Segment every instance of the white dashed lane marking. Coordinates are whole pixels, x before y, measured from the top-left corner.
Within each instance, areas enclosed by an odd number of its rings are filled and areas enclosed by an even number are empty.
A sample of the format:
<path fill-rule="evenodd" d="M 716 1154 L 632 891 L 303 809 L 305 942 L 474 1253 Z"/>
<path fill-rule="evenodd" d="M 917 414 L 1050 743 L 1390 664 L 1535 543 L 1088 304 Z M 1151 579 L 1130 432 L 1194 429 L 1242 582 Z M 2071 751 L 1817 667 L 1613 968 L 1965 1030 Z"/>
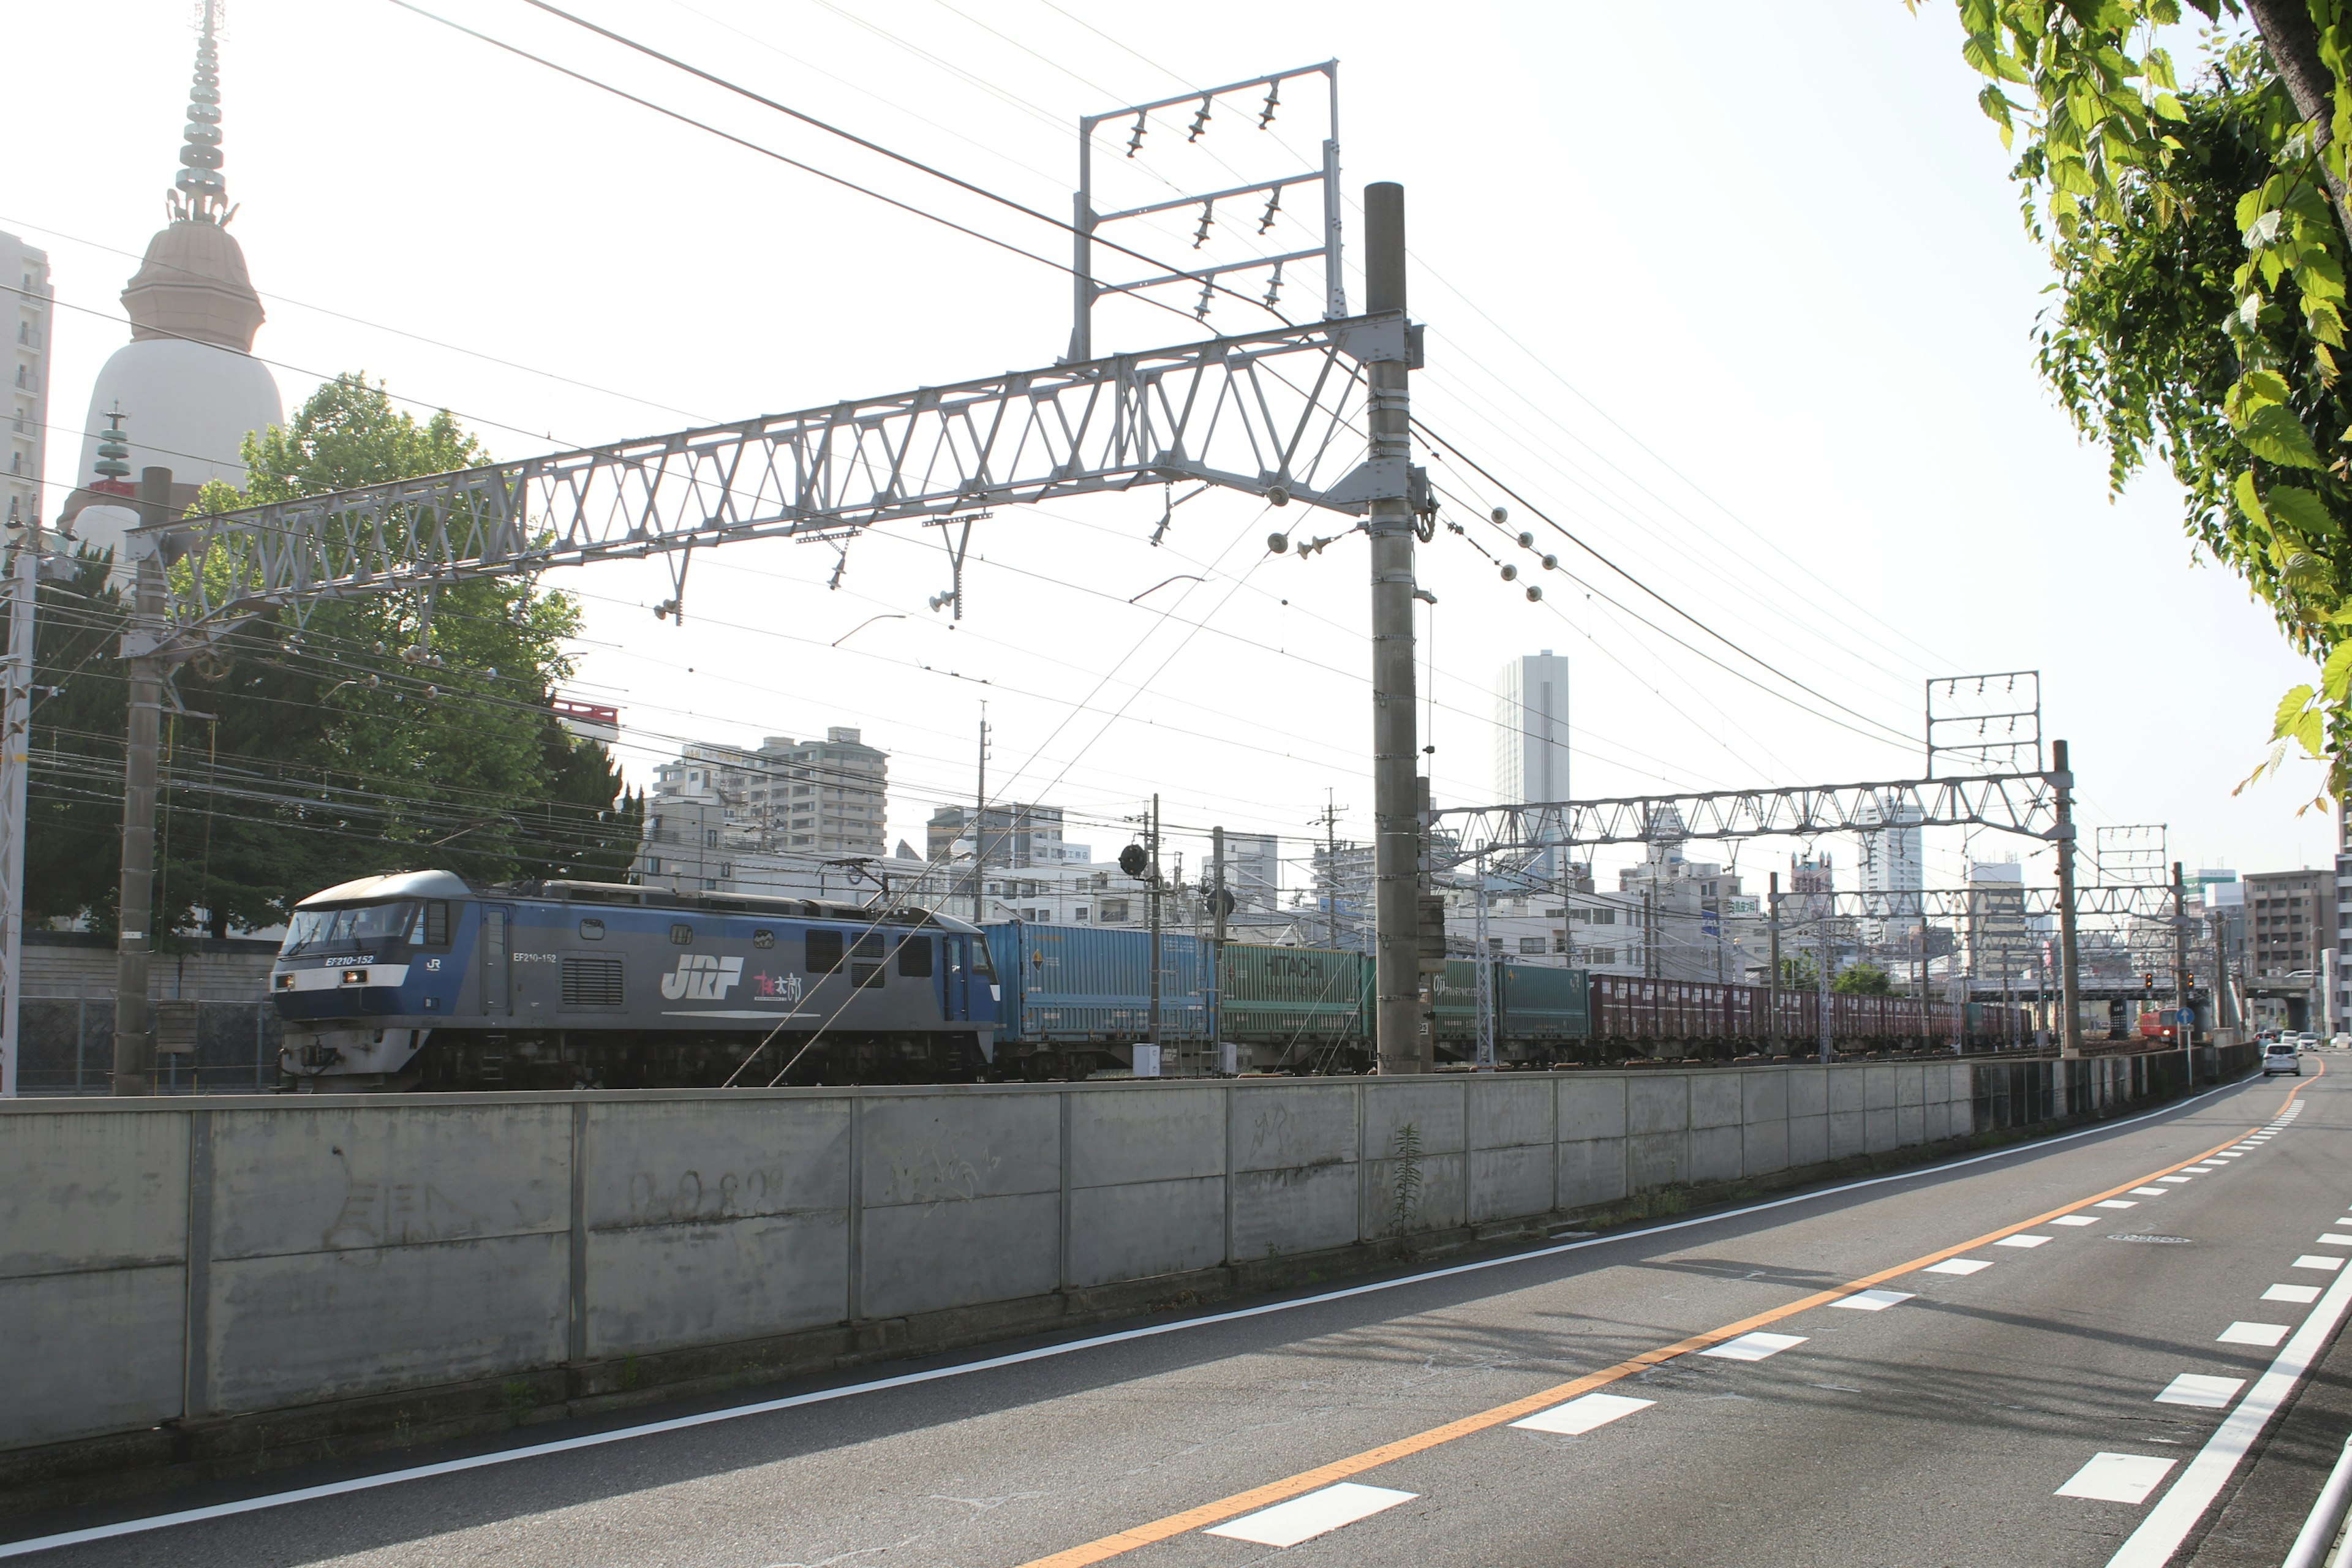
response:
<path fill-rule="evenodd" d="M 2232 1322 L 2218 1338 L 2217 1342 L 2251 1345 L 2265 1348 L 2274 1348 L 2282 1342 L 2289 1331 L 2289 1325 L 2240 1321 Z"/>
<path fill-rule="evenodd" d="M 2054 1225 L 2071 1226 L 2086 1226 L 2100 1223 L 2097 1215 L 2078 1214 L 2060 1216 L 2050 1222 Z"/>
<path fill-rule="evenodd" d="M 1419 1494 L 1344 1481 L 1296 1498 L 1211 1530 L 1204 1533 L 1286 1549 L 1413 1499 Z"/>
<path fill-rule="evenodd" d="M 1748 1332 L 1699 1352 L 1703 1356 L 1744 1362 L 1758 1362 L 1806 1342 L 1807 1337 L 1759 1331 Z"/>
<path fill-rule="evenodd" d="M 2104 1452 L 2097 1454 L 2056 1491 L 2054 1495 L 2137 1505 L 2145 1500 L 2175 1464 L 2173 1459 Z"/>
<path fill-rule="evenodd" d="M 2226 1409 L 2244 1386 L 2244 1380 L 2204 1374 L 2184 1373 L 2177 1376 L 2153 1402 L 2210 1409 Z"/>
<path fill-rule="evenodd" d="M 1603 1393 L 1591 1393 L 1511 1424 L 1514 1427 L 1563 1435 L 1578 1436 L 1654 1405 L 1655 1401 Z"/>
<path fill-rule="evenodd" d="M 2194 1178 L 2185 1175 L 2168 1175 L 2159 1178 L 2160 1183 L 2176 1184 L 2185 1184 Z"/>
<path fill-rule="evenodd" d="M 2305 1254 L 2297 1258 L 2291 1267 L 2330 1272 L 2338 1271 L 2343 1266 L 2343 1259 L 2339 1258 Z"/>
<path fill-rule="evenodd" d="M 2330 1232 L 2316 1238 L 2316 1243 L 2324 1245 L 2352 1246 L 2352 1235 Z"/>
<path fill-rule="evenodd" d="M 2168 1189 L 2161 1186 L 2140 1186 L 2129 1190 L 2137 1196 L 2149 1197 L 2168 1194 Z"/>
<path fill-rule="evenodd" d="M 1969 1275 L 1992 1267 L 1992 1261 L 1957 1258 L 1948 1259 L 1927 1267 L 1922 1272 L 1963 1276 Z"/>
<path fill-rule="evenodd" d="M 2023 1234 L 2002 1238 L 1995 1242 L 1995 1246 L 2017 1248 L 2032 1248 L 2039 1247 L 2055 1238 L 2043 1235 Z"/>
<path fill-rule="evenodd" d="M 1913 1293 L 1874 1289 L 1845 1297 L 1832 1303 L 1832 1307 L 1841 1309 L 1876 1311 L 1915 1298 Z"/>
<path fill-rule="evenodd" d="M 2264 1300 L 2307 1304 L 2317 1300 L 2321 1288 L 2314 1285 L 2277 1283 L 2269 1287 L 2261 1299 Z"/>
<path fill-rule="evenodd" d="M 2136 1201 L 2117 1198 L 2103 1200 L 2095 1205 L 2095 1207 L 2108 1209 L 2127 1209 L 2137 1205 Z"/>

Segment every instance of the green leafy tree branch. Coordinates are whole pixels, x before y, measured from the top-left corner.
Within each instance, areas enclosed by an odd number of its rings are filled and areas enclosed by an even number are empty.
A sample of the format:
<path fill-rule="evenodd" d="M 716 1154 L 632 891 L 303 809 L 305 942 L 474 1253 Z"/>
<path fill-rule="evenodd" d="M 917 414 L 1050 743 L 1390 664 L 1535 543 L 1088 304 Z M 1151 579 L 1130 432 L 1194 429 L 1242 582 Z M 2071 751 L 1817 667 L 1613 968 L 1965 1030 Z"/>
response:
<path fill-rule="evenodd" d="M 2083 435 L 2105 446 L 2115 490 L 2153 458 L 2183 485 L 2188 533 L 2270 607 L 2291 645 L 2320 663 L 2320 679 L 2286 693 L 2274 710 L 2272 752 L 2252 778 L 2275 771 L 2292 749 L 2326 763 L 2327 794 L 2352 787 L 2351 667 L 2336 655 L 2352 629 L 2352 472 L 2346 464 L 2352 416 L 2340 384 L 2347 224 L 2346 149 L 2352 146 L 2352 6 L 2340 0 L 2190 0 L 2206 22 L 2203 72 L 2184 90 L 2158 32 L 2185 20 L 2179 0 L 1958 0 L 1966 61 L 1988 79 L 1978 100 L 2011 149 L 2028 231 L 2047 245 L 2058 281 L 2035 332 L 2040 368 Z"/>

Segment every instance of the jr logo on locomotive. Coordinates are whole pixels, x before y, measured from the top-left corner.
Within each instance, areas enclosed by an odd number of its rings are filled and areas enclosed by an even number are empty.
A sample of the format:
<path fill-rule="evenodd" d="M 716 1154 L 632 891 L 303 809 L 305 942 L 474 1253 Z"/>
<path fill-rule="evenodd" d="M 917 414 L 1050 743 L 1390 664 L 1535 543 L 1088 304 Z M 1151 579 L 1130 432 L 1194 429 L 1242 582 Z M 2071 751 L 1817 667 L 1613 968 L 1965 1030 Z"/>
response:
<path fill-rule="evenodd" d="M 663 996 L 670 1000 L 716 1001 L 725 1000 L 740 979 L 743 960 L 740 957 L 722 957 L 706 954 L 682 954 L 674 972 L 662 977 L 660 986 Z"/>

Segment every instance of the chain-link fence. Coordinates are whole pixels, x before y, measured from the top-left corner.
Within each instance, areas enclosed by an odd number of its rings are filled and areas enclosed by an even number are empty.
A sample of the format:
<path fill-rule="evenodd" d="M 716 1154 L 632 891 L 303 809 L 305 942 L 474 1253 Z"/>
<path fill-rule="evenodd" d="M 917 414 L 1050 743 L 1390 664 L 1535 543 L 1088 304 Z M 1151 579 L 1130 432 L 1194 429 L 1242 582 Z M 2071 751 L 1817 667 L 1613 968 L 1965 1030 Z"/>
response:
<path fill-rule="evenodd" d="M 162 1000 L 154 1003 L 158 1047 L 154 1089 L 157 1093 L 273 1092 L 277 1079 L 277 1058 L 282 1033 L 275 1009 L 261 1000 Z M 19 1093 L 26 1095 L 105 1094 L 110 1091 L 115 1011 L 112 994 L 66 996 L 26 994 L 20 1012 Z"/>

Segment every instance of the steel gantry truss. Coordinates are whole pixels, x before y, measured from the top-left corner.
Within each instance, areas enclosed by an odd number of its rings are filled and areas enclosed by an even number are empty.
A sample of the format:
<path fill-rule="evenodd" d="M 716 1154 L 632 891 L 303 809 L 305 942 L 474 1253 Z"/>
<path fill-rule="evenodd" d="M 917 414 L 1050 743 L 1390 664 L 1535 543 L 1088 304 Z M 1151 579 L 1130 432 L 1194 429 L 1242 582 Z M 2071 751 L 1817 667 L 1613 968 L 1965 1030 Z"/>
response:
<path fill-rule="evenodd" d="M 2066 741 L 2050 743 L 2050 767 L 2043 769 L 2037 717 L 2031 743 L 2036 768 L 1963 776 L 1811 786 L 1786 786 L 1593 800 L 1447 808 L 1426 813 L 1425 861 L 1433 872 L 1478 861 L 1477 899 L 1483 929 L 1487 860 L 1521 863 L 1548 849 L 1564 854 L 1589 846 L 1885 831 L 1888 827 L 1979 826 L 2042 839 L 2055 847 L 2059 884 L 2051 900 L 2059 922 L 2065 1007 L 2062 1016 L 2063 1048 L 2068 1056 L 2079 1052 L 2077 915 L 2080 899 L 2074 874 L 2073 781 Z M 1907 892 L 1886 894 L 1888 919 L 1917 912 L 1907 902 L 1927 895 Z M 2179 898 L 2178 888 L 2153 891 L 2169 913 Z M 1827 1061 L 1832 1047 L 1825 1022 L 1820 1049 Z M 1823 965 L 1819 983 L 1826 990 L 1829 973 Z"/>
<path fill-rule="evenodd" d="M 124 652 L 184 658 L 234 625 L 272 609 L 297 622 L 323 601 L 615 559 L 667 554 L 678 577 L 692 548 L 774 536 L 838 542 L 877 523 L 1118 489 L 1162 480 L 1196 481 L 1360 515 L 1409 494 L 1405 458 L 1367 455 L 1370 367 L 1404 364 L 1414 344 L 1402 312 L 1394 310 L 991 377 L 180 521 L 140 531 L 131 546 L 185 563 L 167 575 L 161 625 L 134 629 Z"/>
<path fill-rule="evenodd" d="M 1766 788 L 1582 801 L 1448 808 L 1430 814 L 1444 834 L 1432 847 L 1432 866 L 1442 869 L 1476 858 L 1559 847 L 1689 839 L 1718 839 L 1883 831 L 1889 826 L 1979 826 L 2045 839 L 2059 837 L 2059 786 L 2055 774 L 2014 773 L 1940 779 Z"/>
<path fill-rule="evenodd" d="M 1410 463 L 1408 374 L 1419 362 L 1420 334 L 1405 317 L 1402 190 L 1369 187 L 1367 314 L 1087 361 L 205 516 L 170 518 L 168 470 L 142 471 L 143 526 L 129 534 L 135 607 L 121 645 L 130 686 L 113 1082 L 116 1094 L 145 1093 L 154 1058 L 147 1006 L 160 712 L 167 672 L 239 625 L 268 614 L 299 626 L 318 604 L 614 560 L 667 556 L 681 608 L 687 565 L 695 548 L 772 537 L 840 542 L 892 520 L 969 517 L 974 510 L 1183 479 L 1360 516 L 1372 542 L 1376 800 L 1381 826 L 1380 1037 L 1385 1070 L 1423 1070 L 1427 1039 L 1418 1038 L 1413 790 L 1412 547 L 1426 481 Z"/>

